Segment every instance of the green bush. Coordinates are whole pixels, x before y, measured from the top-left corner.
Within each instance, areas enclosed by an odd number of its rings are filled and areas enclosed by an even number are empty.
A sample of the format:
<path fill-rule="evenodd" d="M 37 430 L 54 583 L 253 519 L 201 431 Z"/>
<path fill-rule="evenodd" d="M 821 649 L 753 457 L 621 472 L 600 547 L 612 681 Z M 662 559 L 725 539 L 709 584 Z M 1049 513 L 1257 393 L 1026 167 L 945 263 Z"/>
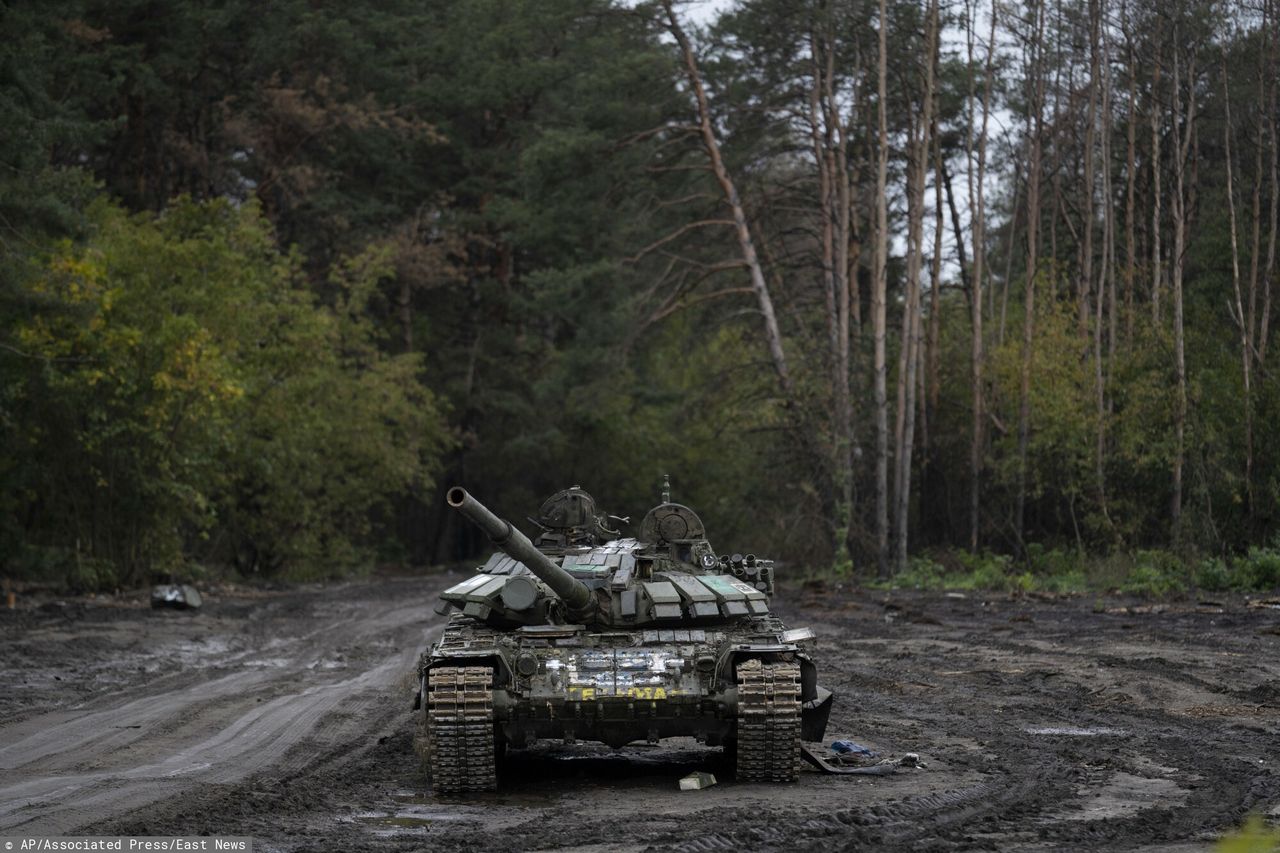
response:
<path fill-rule="evenodd" d="M 1245 589 L 1256 590 L 1272 589 L 1280 585 L 1280 549 L 1254 547 L 1249 549 L 1245 558 L 1237 564 L 1237 579 L 1240 586 Z"/>
<path fill-rule="evenodd" d="M 1122 592 L 1159 597 L 1186 590 L 1187 584 L 1186 567 L 1176 555 L 1166 551 L 1152 550 L 1154 551 L 1139 551 L 1136 556 L 1135 564 L 1120 586 Z"/>
<path fill-rule="evenodd" d="M 1085 592 L 1089 587 L 1089 580 L 1083 569 L 1076 568 L 1045 576 L 1038 579 L 1039 587 L 1048 592 L 1060 594 Z"/>
<path fill-rule="evenodd" d="M 1221 558 L 1211 557 L 1202 561 L 1196 570 L 1195 583 L 1200 590 L 1212 592 L 1220 592 L 1230 589 L 1233 583 L 1233 575 L 1227 563 Z"/>
<path fill-rule="evenodd" d="M 910 588 L 922 590 L 939 590 L 947 587 L 947 580 L 945 567 L 925 556 L 910 557 L 907 568 L 893 578 L 892 585 L 901 588 Z"/>
<path fill-rule="evenodd" d="M 1009 573 L 1014 559 L 1008 555 L 997 555 L 985 551 L 979 554 L 972 554 L 965 552 L 957 552 L 956 559 L 967 571 L 967 575 L 961 575 L 956 578 L 955 588 L 975 590 L 979 589 L 1006 590 L 1013 589 L 1016 585 L 1012 584 Z"/>

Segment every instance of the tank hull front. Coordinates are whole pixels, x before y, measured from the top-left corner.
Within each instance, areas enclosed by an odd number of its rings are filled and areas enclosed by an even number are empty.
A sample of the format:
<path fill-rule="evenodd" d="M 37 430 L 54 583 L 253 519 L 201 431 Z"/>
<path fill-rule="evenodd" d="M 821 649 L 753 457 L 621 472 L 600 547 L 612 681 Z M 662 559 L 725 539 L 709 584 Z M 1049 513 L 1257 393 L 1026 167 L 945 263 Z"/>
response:
<path fill-rule="evenodd" d="M 600 742 L 614 747 L 675 737 L 690 737 L 714 747 L 733 740 L 739 717 L 736 669 L 741 662 L 752 659 L 793 666 L 798 674 L 795 690 L 801 705 L 805 739 L 821 739 L 830 705 L 829 693 L 817 686 L 813 664 L 800 646 L 779 642 L 780 623 L 771 617 L 751 618 L 717 626 L 626 632 L 590 632 L 578 626 L 553 626 L 515 631 L 498 631 L 466 617 L 455 616 L 439 642 L 424 656 L 419 670 L 424 682 L 430 669 L 441 666 L 490 666 L 493 672 L 492 708 L 495 731 L 509 747 L 523 747 L 540 740 Z"/>

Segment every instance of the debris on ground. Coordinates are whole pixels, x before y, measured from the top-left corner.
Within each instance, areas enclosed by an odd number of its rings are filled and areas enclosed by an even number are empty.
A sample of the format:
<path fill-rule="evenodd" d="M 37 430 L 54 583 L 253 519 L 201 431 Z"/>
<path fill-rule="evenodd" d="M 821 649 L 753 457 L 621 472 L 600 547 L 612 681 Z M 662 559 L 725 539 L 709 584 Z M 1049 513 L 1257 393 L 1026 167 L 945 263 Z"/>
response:
<path fill-rule="evenodd" d="M 852 775 L 875 776 L 891 775 L 896 772 L 897 766 L 883 763 L 867 765 L 857 763 L 859 756 L 853 753 L 837 753 L 830 751 L 821 754 L 805 744 L 801 746 L 801 758 L 823 773 L 838 775 Z"/>
<path fill-rule="evenodd" d="M 154 586 L 151 593 L 151 607 L 156 608 L 189 609 L 199 609 L 202 605 L 202 598 L 199 592 L 193 586 L 186 584 L 167 584 Z"/>
<path fill-rule="evenodd" d="M 887 758 L 879 762 L 877 766 L 888 766 L 910 768 L 924 769 L 928 766 L 920 759 L 919 753 L 907 753 L 899 758 Z"/>
<path fill-rule="evenodd" d="M 704 789 L 712 786 L 716 784 L 716 780 L 714 775 L 710 773 L 701 771 L 697 771 L 684 777 L 679 780 L 679 789 L 683 791 Z"/>
<path fill-rule="evenodd" d="M 859 755 L 869 757 L 876 757 L 877 753 L 869 748 L 858 743 L 846 740 L 837 740 L 832 742 L 830 749 L 834 752 L 841 755 Z"/>

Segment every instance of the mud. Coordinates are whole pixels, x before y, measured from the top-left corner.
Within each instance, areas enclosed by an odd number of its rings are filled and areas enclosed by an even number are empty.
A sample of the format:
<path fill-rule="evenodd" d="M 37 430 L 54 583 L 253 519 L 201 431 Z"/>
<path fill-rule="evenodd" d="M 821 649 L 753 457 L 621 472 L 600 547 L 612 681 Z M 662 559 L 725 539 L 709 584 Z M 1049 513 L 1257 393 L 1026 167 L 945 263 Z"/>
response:
<path fill-rule="evenodd" d="M 795 786 L 735 785 L 717 750 L 683 742 L 623 749 L 550 744 L 510 755 L 499 793 L 464 799 L 434 798 L 413 754 L 410 678 L 416 656 L 442 624 L 431 606 L 447 575 L 279 591 L 213 590 L 199 613 L 150 610 L 145 598 L 63 601 L 0 614 L 0 834 L 251 834 L 262 850 L 763 850 L 904 848 L 918 850 L 1204 850 L 1253 811 L 1280 818 L 1280 608 L 1256 607 L 1240 598 L 1150 606 L 1138 602 L 868 592 L 819 586 L 786 590 L 776 603 L 790 624 L 814 627 L 822 679 L 838 696 L 827 739 L 852 739 L 890 757 L 916 751 L 927 766 L 882 777 L 830 777 L 807 768 Z M 714 773 L 720 783 L 704 791 L 680 792 L 677 780 L 696 769 Z"/>

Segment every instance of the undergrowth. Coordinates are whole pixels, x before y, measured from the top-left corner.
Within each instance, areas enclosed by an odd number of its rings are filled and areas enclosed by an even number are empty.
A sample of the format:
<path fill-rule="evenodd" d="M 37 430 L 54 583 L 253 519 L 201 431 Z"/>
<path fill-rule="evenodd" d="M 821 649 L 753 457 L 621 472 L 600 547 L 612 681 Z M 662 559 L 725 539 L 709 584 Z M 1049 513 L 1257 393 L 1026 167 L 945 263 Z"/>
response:
<path fill-rule="evenodd" d="M 1265 591 L 1280 588 L 1280 540 L 1267 547 L 1252 547 L 1244 554 L 1229 558 L 1185 556 L 1166 550 L 1140 550 L 1095 557 L 1073 549 L 1048 549 L 1036 544 L 1029 545 L 1025 559 L 986 551 L 976 554 L 951 549 L 932 551 L 911 558 L 906 568 L 888 579 L 869 582 L 873 588 L 967 591 L 1032 592 L 1060 594 L 1108 592 L 1159 598 L 1192 592 Z"/>
<path fill-rule="evenodd" d="M 1280 828 L 1268 825 L 1259 815 L 1252 815 L 1240 829 L 1223 837 L 1215 847 L 1216 853 L 1273 853 L 1280 850 Z"/>

